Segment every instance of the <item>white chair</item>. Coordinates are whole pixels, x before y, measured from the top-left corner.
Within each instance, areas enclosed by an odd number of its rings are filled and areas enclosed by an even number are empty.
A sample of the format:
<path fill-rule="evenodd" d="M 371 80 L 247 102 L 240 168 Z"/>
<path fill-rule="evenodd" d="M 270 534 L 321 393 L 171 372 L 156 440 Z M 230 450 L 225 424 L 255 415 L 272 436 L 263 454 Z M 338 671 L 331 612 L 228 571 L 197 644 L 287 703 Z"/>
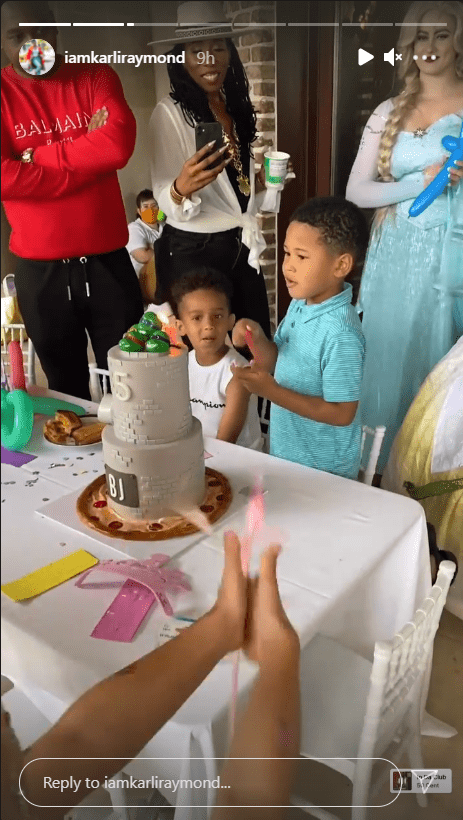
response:
<path fill-rule="evenodd" d="M 27 338 L 24 324 L 10 324 L 1 326 L 1 348 L 2 370 L 2 379 L 4 373 L 9 379 L 10 373 L 10 366 L 8 348 L 10 341 L 16 340 L 20 342 L 23 355 L 24 370 L 26 381 L 26 387 L 36 383 L 35 362 L 35 351 L 31 340 Z"/>
<path fill-rule="evenodd" d="M 386 430 L 385 426 L 377 426 L 374 430 L 365 425 L 362 426 L 361 451 L 361 462 L 359 476 L 359 481 L 368 485 L 372 485 L 381 448 Z M 365 451 L 365 444 L 367 435 L 373 439 L 369 453 L 368 461 L 365 467 L 363 459 Z"/>
<path fill-rule="evenodd" d="M 15 340 L 20 342 L 23 355 L 24 369 L 27 386 L 36 383 L 35 370 L 35 352 L 31 340 L 27 338 L 24 324 L 16 322 L 11 324 L 7 321 L 7 317 L 14 320 L 14 316 L 9 315 L 8 312 L 3 310 L 3 300 L 2 302 L 1 348 L 2 370 L 2 380 L 10 375 L 10 366 L 9 361 L 8 346 L 11 341 Z M 9 274 L 4 277 L 2 284 L 3 297 L 8 297 L 13 298 L 17 295 L 14 285 L 14 274 Z M 16 308 L 15 313 L 16 317 L 20 318 Z"/>
<path fill-rule="evenodd" d="M 390 641 L 376 643 L 373 664 L 330 639 L 318 635 L 301 654 L 301 757 L 317 760 L 345 776 L 353 783 L 352 800 L 352 820 L 365 820 L 368 816 L 368 809 L 386 778 L 379 778 L 370 792 L 374 758 L 386 758 L 398 764 L 406 751 L 411 769 L 423 769 L 423 762 L 420 743 L 423 685 L 431 658 L 433 643 L 455 568 L 454 562 L 445 561 L 440 564 L 437 579 L 429 595 L 418 609 L 413 619 Z M 293 795 L 290 802 L 320 820 L 335 820 L 336 815 L 317 807 L 300 797 Z M 418 804 L 424 808 L 427 804 L 426 794 L 417 794 Z M 333 806 L 341 803 L 331 793 L 327 799 Z M 383 762 L 383 767 L 387 766 L 386 777 L 391 767 Z M 415 816 L 411 809 L 410 817 Z"/>
<path fill-rule="evenodd" d="M 110 383 L 109 370 L 98 368 L 95 363 L 89 363 L 90 383 L 90 388 L 91 400 L 94 402 L 99 403 L 104 395 L 106 395 L 109 391 Z"/>

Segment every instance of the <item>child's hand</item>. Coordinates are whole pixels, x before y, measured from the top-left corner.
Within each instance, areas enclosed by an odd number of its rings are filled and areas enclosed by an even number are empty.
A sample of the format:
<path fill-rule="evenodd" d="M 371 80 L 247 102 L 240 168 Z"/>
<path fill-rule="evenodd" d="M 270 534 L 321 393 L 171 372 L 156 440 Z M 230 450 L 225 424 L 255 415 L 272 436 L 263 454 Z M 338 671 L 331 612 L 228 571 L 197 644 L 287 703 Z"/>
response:
<path fill-rule="evenodd" d="M 248 620 L 245 632 L 244 650 L 250 659 L 259 663 L 261 668 L 277 668 L 287 664 L 297 662 L 300 651 L 299 638 L 287 617 L 280 599 L 276 575 L 276 563 L 281 548 L 277 545 L 272 545 L 261 555 L 261 569 L 259 577 L 250 579 Z"/>
<path fill-rule="evenodd" d="M 224 629 L 227 638 L 228 646 L 227 651 L 233 651 L 238 649 L 243 645 L 249 581 L 243 573 L 241 555 L 241 545 L 237 534 L 231 531 L 224 534 L 225 561 L 221 585 L 218 593 L 217 600 L 211 611 L 212 615 L 218 616 L 220 622 L 218 629 Z"/>
<path fill-rule="evenodd" d="M 232 332 L 232 345 L 237 348 L 242 348 L 247 345 L 249 347 L 248 341 L 249 341 L 249 332 L 251 335 L 251 339 L 258 340 L 260 336 L 261 330 L 260 325 L 252 320 L 248 319 L 240 319 L 235 325 Z M 246 337 L 248 334 L 248 339 Z"/>
<path fill-rule="evenodd" d="M 231 369 L 234 375 L 246 388 L 249 392 L 271 400 L 271 395 L 275 382 L 274 378 L 269 372 L 254 364 L 246 367 L 242 367 L 236 366 L 233 362 Z"/>

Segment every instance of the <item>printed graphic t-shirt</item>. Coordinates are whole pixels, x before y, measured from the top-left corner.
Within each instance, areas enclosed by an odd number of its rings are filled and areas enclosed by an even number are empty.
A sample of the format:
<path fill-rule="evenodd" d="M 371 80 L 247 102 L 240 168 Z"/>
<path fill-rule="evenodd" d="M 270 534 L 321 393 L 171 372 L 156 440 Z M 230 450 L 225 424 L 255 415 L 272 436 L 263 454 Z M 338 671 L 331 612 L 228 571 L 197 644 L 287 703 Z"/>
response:
<path fill-rule="evenodd" d="M 203 428 L 203 434 L 207 436 L 216 437 L 226 402 L 226 390 L 233 374 L 230 368 L 232 363 L 245 367 L 248 363 L 234 348 L 230 349 L 217 364 L 206 366 L 197 364 L 195 350 L 189 352 L 189 382 L 192 414 L 200 420 Z M 251 394 L 245 424 L 235 444 L 242 446 L 260 450 L 262 445 L 262 437 L 257 409 L 257 396 Z"/>

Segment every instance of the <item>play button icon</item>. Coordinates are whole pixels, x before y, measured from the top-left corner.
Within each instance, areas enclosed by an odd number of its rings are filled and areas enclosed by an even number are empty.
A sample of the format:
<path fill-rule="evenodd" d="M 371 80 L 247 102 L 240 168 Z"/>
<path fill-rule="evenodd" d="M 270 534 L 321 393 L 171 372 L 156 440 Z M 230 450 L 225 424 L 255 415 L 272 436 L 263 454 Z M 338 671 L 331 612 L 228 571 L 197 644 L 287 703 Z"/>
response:
<path fill-rule="evenodd" d="M 374 59 L 374 55 L 373 55 L 361 48 L 359 48 L 358 51 L 358 65 L 363 65 L 368 62 Z"/>

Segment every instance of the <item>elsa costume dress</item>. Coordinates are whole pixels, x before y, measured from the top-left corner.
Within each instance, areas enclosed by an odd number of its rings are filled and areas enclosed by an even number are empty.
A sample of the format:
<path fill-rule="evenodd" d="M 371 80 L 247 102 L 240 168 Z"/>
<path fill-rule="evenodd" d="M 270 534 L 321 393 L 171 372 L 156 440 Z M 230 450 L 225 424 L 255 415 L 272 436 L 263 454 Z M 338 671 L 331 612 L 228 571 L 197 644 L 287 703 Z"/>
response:
<path fill-rule="evenodd" d="M 391 174 L 396 182 L 376 182 L 379 145 L 393 101 L 388 99 L 378 107 L 367 122 L 347 186 L 346 198 L 362 208 L 378 208 L 392 205 L 382 224 L 374 224 L 363 271 L 357 310 L 363 314 L 362 326 L 366 341 L 366 354 L 360 411 L 362 423 L 374 428 L 380 424 L 387 428 L 376 471 L 382 475 L 395 436 L 423 382 L 433 368 L 448 352 L 463 333 L 463 184 L 449 186 L 418 217 L 409 217 L 408 210 L 425 186 L 423 170 L 449 156 L 442 144 L 442 138 L 447 135 L 458 137 L 462 126 L 463 110 L 443 117 L 424 130 L 400 132 L 391 154 Z"/>

